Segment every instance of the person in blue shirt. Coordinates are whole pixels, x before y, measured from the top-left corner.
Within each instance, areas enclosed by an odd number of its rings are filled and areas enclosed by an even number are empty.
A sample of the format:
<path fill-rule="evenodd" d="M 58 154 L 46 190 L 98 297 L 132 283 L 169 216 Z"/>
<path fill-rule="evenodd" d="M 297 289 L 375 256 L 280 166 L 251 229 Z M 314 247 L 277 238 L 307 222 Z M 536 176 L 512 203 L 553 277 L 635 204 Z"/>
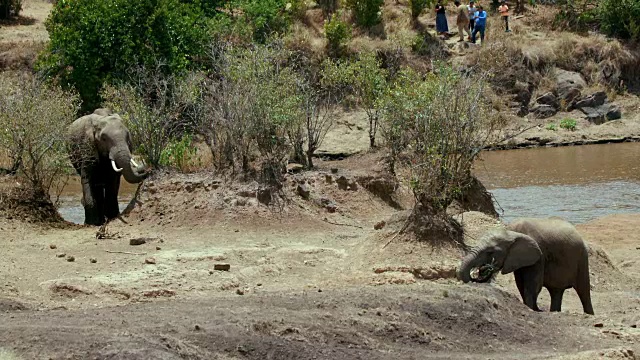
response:
<path fill-rule="evenodd" d="M 474 15 L 474 21 L 475 19 L 474 28 L 472 34 L 472 42 L 476 44 L 476 36 L 479 31 L 480 33 L 480 39 L 482 44 L 484 44 L 484 38 L 486 26 L 487 17 L 487 13 L 482 6 L 478 6 L 476 11 Z"/>

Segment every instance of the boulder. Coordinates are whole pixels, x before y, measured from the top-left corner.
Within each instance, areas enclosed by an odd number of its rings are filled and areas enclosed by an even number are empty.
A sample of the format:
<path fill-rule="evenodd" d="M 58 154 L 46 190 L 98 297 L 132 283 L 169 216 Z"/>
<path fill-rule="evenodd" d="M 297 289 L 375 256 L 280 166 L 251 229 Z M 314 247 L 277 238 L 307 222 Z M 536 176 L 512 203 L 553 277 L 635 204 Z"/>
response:
<path fill-rule="evenodd" d="M 555 93 L 560 101 L 564 101 L 570 111 L 574 103 L 581 95 L 581 91 L 586 87 L 586 83 L 581 74 L 561 69 L 555 69 L 556 80 Z"/>
<path fill-rule="evenodd" d="M 605 92 L 600 91 L 593 94 L 583 98 L 579 100 L 574 104 L 574 108 L 579 109 L 586 107 L 596 107 L 601 106 L 605 104 L 607 100 L 607 96 Z"/>
<path fill-rule="evenodd" d="M 606 104 L 596 107 L 584 107 L 579 109 L 586 115 L 585 118 L 589 121 L 597 125 L 602 124 L 608 121 L 620 119 L 622 114 L 620 108 L 614 104 L 610 104 L 606 103 Z"/>
<path fill-rule="evenodd" d="M 298 184 L 297 188 L 297 192 L 302 198 L 306 200 L 310 198 L 310 194 L 311 192 L 308 184 L 306 182 L 304 183 Z"/>
<path fill-rule="evenodd" d="M 548 118 L 556 114 L 558 110 L 554 107 L 550 105 L 542 104 L 536 104 L 536 105 L 532 107 L 529 111 L 534 114 L 537 118 L 543 119 Z"/>
<path fill-rule="evenodd" d="M 547 105 L 551 106 L 555 108 L 559 108 L 559 103 L 557 97 L 551 92 L 547 92 L 541 96 L 536 99 L 536 103 L 538 104 Z"/>

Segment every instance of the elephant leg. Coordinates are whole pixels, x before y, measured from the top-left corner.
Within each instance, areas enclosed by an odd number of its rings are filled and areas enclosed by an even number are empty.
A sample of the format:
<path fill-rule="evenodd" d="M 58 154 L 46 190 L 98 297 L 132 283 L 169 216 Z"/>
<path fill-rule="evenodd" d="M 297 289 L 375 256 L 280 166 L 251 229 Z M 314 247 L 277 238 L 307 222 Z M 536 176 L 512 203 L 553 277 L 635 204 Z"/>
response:
<path fill-rule="evenodd" d="M 564 290 L 565 289 L 551 288 L 553 289 L 548 289 L 550 294 L 551 300 L 550 311 L 554 312 L 559 312 L 561 311 L 561 307 Z"/>
<path fill-rule="evenodd" d="M 89 171 L 85 169 L 81 169 L 81 183 L 83 194 L 82 204 L 84 208 L 85 212 L 85 224 L 90 225 L 102 225 L 103 221 L 100 216 L 101 212 L 99 208 L 98 201 L 99 196 L 96 187 L 92 185 L 90 180 Z"/>
<path fill-rule="evenodd" d="M 582 303 L 584 312 L 588 314 L 594 315 L 594 311 L 592 306 L 590 294 L 590 282 L 589 275 L 588 266 L 583 266 L 578 271 L 578 278 L 575 286 L 574 287 Z"/>
<path fill-rule="evenodd" d="M 537 298 L 542 288 L 543 276 L 541 264 L 535 264 L 530 266 L 518 269 L 521 273 L 523 286 L 523 301 L 528 307 L 535 311 L 541 311 L 537 305 Z"/>
<path fill-rule="evenodd" d="M 524 303 L 525 301 L 524 288 L 524 283 L 522 271 L 521 269 L 518 269 L 514 271 L 514 276 L 517 287 L 523 301 Z"/>
<path fill-rule="evenodd" d="M 118 194 L 120 183 L 120 174 L 114 174 L 114 176 L 110 176 L 110 178 L 106 181 L 105 186 L 105 215 L 108 221 L 115 218 L 119 215 Z"/>

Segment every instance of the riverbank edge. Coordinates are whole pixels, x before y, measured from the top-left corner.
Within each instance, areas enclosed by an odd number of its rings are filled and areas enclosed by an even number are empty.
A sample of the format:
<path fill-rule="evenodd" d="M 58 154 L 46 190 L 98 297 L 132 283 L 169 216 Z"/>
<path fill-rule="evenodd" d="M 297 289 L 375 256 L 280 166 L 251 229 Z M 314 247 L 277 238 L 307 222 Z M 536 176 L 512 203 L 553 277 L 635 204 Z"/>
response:
<path fill-rule="evenodd" d="M 553 141 L 547 138 L 535 136 L 537 137 L 531 137 L 524 140 L 513 143 L 499 144 L 491 145 L 484 148 L 483 150 L 490 151 L 509 150 L 553 147 L 574 146 L 589 145 L 634 142 L 640 142 L 640 136 L 630 136 L 595 139 L 587 139 L 568 141 Z"/>

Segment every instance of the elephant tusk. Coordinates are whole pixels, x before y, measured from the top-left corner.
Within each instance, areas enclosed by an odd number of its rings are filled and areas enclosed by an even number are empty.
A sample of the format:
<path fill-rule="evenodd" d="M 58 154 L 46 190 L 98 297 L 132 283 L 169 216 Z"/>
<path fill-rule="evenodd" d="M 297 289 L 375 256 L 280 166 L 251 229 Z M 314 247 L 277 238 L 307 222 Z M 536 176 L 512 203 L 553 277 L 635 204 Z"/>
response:
<path fill-rule="evenodd" d="M 140 167 L 139 166 L 134 160 L 133 157 L 130 161 L 131 165 L 136 168 Z"/>
<path fill-rule="evenodd" d="M 118 168 L 114 160 L 111 160 L 111 164 L 114 171 L 118 173 L 119 173 L 123 170 L 122 168 Z"/>

